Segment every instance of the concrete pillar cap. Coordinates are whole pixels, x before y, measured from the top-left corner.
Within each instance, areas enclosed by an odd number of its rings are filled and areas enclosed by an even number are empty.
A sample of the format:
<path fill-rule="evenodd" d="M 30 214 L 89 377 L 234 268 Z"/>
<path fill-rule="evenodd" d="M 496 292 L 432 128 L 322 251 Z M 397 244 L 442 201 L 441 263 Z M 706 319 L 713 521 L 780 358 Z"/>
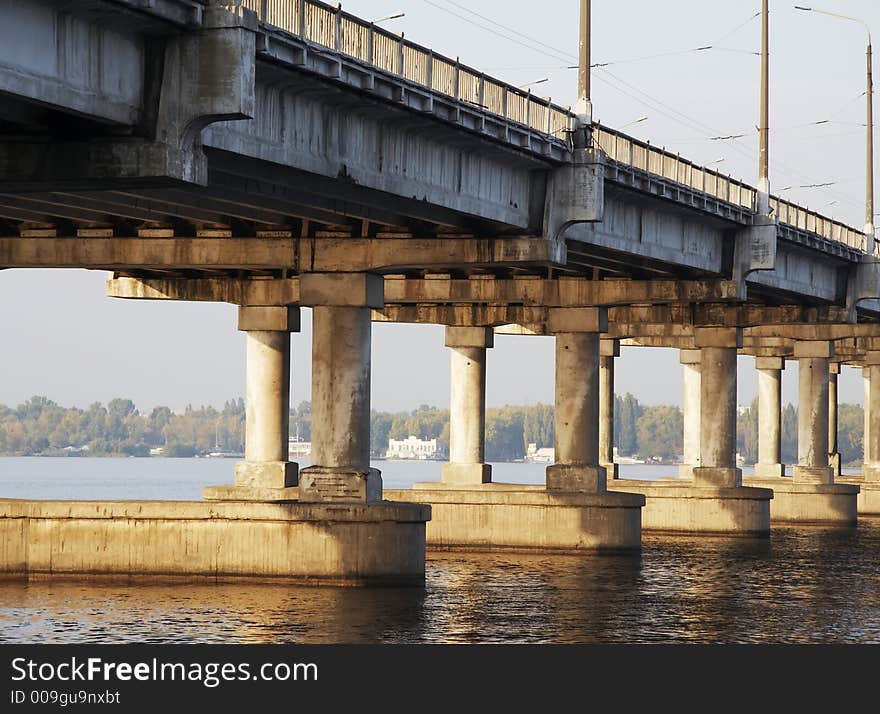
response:
<path fill-rule="evenodd" d="M 300 307 L 282 306 L 239 306 L 238 311 L 238 329 L 242 331 L 259 331 L 300 332 Z"/>
<path fill-rule="evenodd" d="M 827 359 L 833 357 L 834 353 L 834 343 L 831 341 L 796 341 L 794 347 L 794 351 L 793 356 L 797 359 Z"/>
<path fill-rule="evenodd" d="M 300 278 L 300 300 L 302 305 L 326 307 L 368 307 L 376 309 L 384 307 L 384 281 L 382 276 L 366 273 L 305 273 Z"/>
<path fill-rule="evenodd" d="M 759 370 L 775 370 L 777 371 L 785 369 L 785 357 L 755 357 L 755 367 Z"/>
<path fill-rule="evenodd" d="M 548 313 L 547 326 L 548 332 L 552 334 L 563 333 L 601 333 L 608 332 L 607 309 L 602 307 L 584 307 L 582 308 L 549 308 Z"/>
<path fill-rule="evenodd" d="M 492 327 L 473 327 L 447 326 L 445 330 L 445 346 L 452 348 L 492 348 L 494 345 L 494 332 Z"/>

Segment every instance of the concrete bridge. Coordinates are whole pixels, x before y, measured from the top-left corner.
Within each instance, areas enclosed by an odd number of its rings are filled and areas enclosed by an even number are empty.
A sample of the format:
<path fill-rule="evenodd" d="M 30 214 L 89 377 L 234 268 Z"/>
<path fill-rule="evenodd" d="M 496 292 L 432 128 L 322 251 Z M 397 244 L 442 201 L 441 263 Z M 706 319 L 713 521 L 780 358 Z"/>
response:
<path fill-rule="evenodd" d="M 427 542 L 438 546 L 589 549 L 638 548 L 642 528 L 767 536 L 771 519 L 854 524 L 857 512 L 880 514 L 880 283 L 873 236 L 771 195 L 769 215 L 760 211 L 758 189 L 606 127 L 592 126 L 587 147 L 575 144 L 575 113 L 332 7 L 312 0 L 8 0 L 0 15 L 0 268 L 92 268 L 112 272 L 107 294 L 116 298 L 220 301 L 239 305 L 239 329 L 247 332 L 247 444 L 232 485 L 208 487 L 202 504 L 1 503 L 0 523 L 10 544 L 5 570 L 286 576 L 355 580 L 422 578 L 427 520 Z M 372 320 L 444 324 L 452 371 L 450 459 L 439 482 L 389 494 L 369 462 L 370 333 Z M 556 463 L 548 468 L 545 487 L 495 485 L 484 457 L 485 355 L 497 332 L 556 336 Z M 685 371 L 685 458 L 680 478 L 651 484 L 619 479 L 612 461 L 613 370 L 620 343 L 680 348 Z M 300 471 L 286 456 L 291 333 L 299 329 L 299 306 L 313 307 L 313 466 Z M 862 366 L 869 386 L 866 465 L 859 483 L 841 482 L 836 444 L 836 375 L 843 364 Z M 745 486 L 735 460 L 736 354 L 755 355 L 760 377 L 760 464 Z M 788 477 L 780 460 L 780 374 L 787 358 L 800 362 L 799 463 Z"/>

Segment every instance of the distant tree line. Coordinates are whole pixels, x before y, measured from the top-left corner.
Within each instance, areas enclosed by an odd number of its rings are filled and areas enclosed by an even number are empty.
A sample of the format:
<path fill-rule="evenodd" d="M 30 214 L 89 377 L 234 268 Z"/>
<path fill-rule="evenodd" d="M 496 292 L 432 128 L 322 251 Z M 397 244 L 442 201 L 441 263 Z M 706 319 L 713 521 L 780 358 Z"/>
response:
<path fill-rule="evenodd" d="M 162 449 L 165 456 L 191 456 L 218 450 L 239 452 L 243 449 L 245 414 L 244 399 L 228 400 L 221 411 L 211 407 L 194 408 L 190 405 L 181 413 L 174 413 L 169 407 L 157 406 L 148 413 L 140 413 L 130 399 L 113 399 L 105 406 L 97 401 L 85 409 L 63 407 L 45 397 L 35 396 L 14 409 L 0 404 L 0 453 L 7 455 L 38 455 L 148 456 L 153 449 Z"/>
<path fill-rule="evenodd" d="M 841 455 L 841 464 L 857 464 L 863 460 L 863 444 L 864 414 L 862 406 L 842 403 L 838 407 L 838 450 Z M 739 412 L 737 422 L 737 449 L 746 464 L 756 463 L 758 456 L 758 406 L 756 398 L 749 407 Z M 787 404 L 782 411 L 781 442 L 781 458 L 784 463 L 792 464 L 798 461 L 797 446 L 798 414 L 793 405 Z"/>
<path fill-rule="evenodd" d="M 221 409 L 188 406 L 181 414 L 161 405 L 141 414 L 130 399 L 112 399 L 106 406 L 97 402 L 85 409 L 63 407 L 45 397 L 37 396 L 14 408 L 0 405 L 0 455 L 41 455 L 146 456 L 159 453 L 168 456 L 196 456 L 216 451 L 237 452 L 244 451 L 245 404 L 242 398 L 228 400 Z M 680 457 L 683 446 L 683 416 L 678 406 L 643 406 L 632 394 L 615 397 L 614 442 L 619 454 L 646 460 L 672 462 Z M 486 458 L 490 461 L 510 461 L 524 458 L 531 442 L 538 448 L 554 446 L 554 411 L 552 405 L 538 404 L 531 406 L 508 406 L 486 409 Z M 374 410 L 371 416 L 371 454 L 375 457 L 384 455 L 390 439 L 404 439 L 411 435 L 424 439 L 437 439 L 441 456 L 449 454 L 449 410 L 422 405 L 412 411 L 391 413 Z M 863 410 L 859 405 L 840 404 L 838 442 L 843 464 L 862 461 Z M 747 465 L 757 461 L 757 402 L 739 411 L 737 422 L 737 448 Z M 797 411 L 789 403 L 782 412 L 782 459 L 787 463 L 797 462 Z M 311 404 L 305 401 L 290 410 L 290 435 L 303 441 L 311 441 Z"/>

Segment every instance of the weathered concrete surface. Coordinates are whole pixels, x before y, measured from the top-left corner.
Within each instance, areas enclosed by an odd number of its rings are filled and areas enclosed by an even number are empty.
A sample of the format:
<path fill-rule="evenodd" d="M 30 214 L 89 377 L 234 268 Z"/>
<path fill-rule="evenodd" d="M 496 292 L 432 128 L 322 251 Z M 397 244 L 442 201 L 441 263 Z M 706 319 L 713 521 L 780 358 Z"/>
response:
<path fill-rule="evenodd" d="M 218 485 L 203 487 L 202 492 L 202 498 L 207 501 L 251 501 L 265 503 L 279 503 L 295 501 L 299 501 L 299 490 L 298 486 L 279 488 L 243 485 Z M 291 463 L 288 465 L 297 468 L 297 464 Z"/>
<path fill-rule="evenodd" d="M 722 328 L 716 329 L 708 328 L 695 330 L 695 341 L 700 350 L 700 466 L 694 469 L 694 483 L 699 485 L 734 488 L 742 484 L 741 472 L 736 466 L 736 410 L 737 376 L 736 366 L 737 350 L 741 342 L 741 330 Z"/>
<path fill-rule="evenodd" d="M 868 366 L 862 371 L 866 378 L 865 383 L 865 416 L 864 461 L 861 477 L 867 482 L 880 483 L 880 353 L 869 352 L 867 356 Z"/>
<path fill-rule="evenodd" d="M 606 479 L 618 478 L 619 470 L 613 459 L 614 425 L 614 406 L 615 402 L 614 381 L 614 359 L 619 356 L 619 340 L 600 340 L 599 380 L 599 465 L 606 470 Z"/>
<path fill-rule="evenodd" d="M 758 462 L 755 466 L 755 474 L 766 477 L 783 477 L 785 472 L 785 466 L 781 462 L 781 413 L 782 403 L 781 374 L 785 364 L 784 358 L 776 357 L 758 357 L 755 362 L 758 375 L 758 447 L 759 455 Z"/>
<path fill-rule="evenodd" d="M 289 414 L 290 332 L 253 330 L 247 333 L 246 398 L 247 412 L 245 453 L 248 462 L 278 462 L 287 461 Z"/>
<path fill-rule="evenodd" d="M 491 466 L 485 463 L 485 428 L 486 350 L 493 346 L 494 336 L 491 328 L 447 327 L 445 343 L 450 349 L 450 430 L 449 463 L 443 465 L 442 480 L 447 483 L 472 484 L 491 482 Z"/>
<path fill-rule="evenodd" d="M 638 550 L 641 546 L 640 512 L 645 499 L 638 495 L 622 493 L 557 493 L 545 490 L 543 486 L 526 486 L 510 484 L 487 484 L 481 487 L 440 487 L 434 483 L 415 484 L 414 490 L 392 490 L 385 493 L 396 501 L 409 501 L 430 504 L 432 516 L 427 528 L 427 543 L 430 548 L 541 550 Z"/>
<path fill-rule="evenodd" d="M 813 483 L 833 483 L 833 471 L 829 466 L 828 433 L 828 407 L 829 359 L 833 354 L 833 342 L 796 342 L 794 355 L 799 361 L 798 455 L 798 463 L 793 470 L 794 479 L 802 482 Z"/>
<path fill-rule="evenodd" d="M 371 325 L 369 308 L 315 305 L 313 313 L 312 376 L 312 465 L 300 471 L 300 495 L 303 500 L 352 500 L 359 497 L 367 501 L 380 500 L 382 489 L 380 471 L 370 468 L 369 452 L 371 355 Z"/>
<path fill-rule="evenodd" d="M 546 488 L 553 491 L 602 493 L 606 487 L 605 470 L 599 464 L 599 440 L 598 431 L 599 409 L 599 328 L 603 317 L 596 308 L 584 308 L 557 312 L 556 326 L 564 329 L 556 335 L 555 381 L 555 463 L 546 468 Z M 583 325 L 583 331 L 567 331 L 577 329 L 577 325 Z"/>
<path fill-rule="evenodd" d="M 860 490 L 858 495 L 857 506 L 858 517 L 875 517 L 880 516 L 880 483 L 877 482 L 865 481 L 861 473 L 856 475 L 845 475 L 834 481 L 838 484 L 849 484 L 858 486 Z"/>
<path fill-rule="evenodd" d="M 138 34 L 136 26 L 125 29 L 98 22 L 92 22 L 65 11 L 49 0 L 6 0 L 0 7 L 0 91 L 19 98 L 54 106 L 66 112 L 89 116 L 108 123 L 133 124 L 140 120 L 144 87 L 144 38 Z"/>
<path fill-rule="evenodd" d="M 839 424 L 838 413 L 838 378 L 841 366 L 839 363 L 830 363 L 829 368 L 828 405 L 828 444 L 829 466 L 832 470 L 832 479 L 836 480 L 841 474 L 841 455 L 838 449 L 838 428 Z"/>
<path fill-rule="evenodd" d="M 773 492 L 765 488 L 695 486 L 677 479 L 650 481 L 619 479 L 609 483 L 609 489 L 645 495 L 646 502 L 642 514 L 642 528 L 646 531 L 716 534 L 736 536 L 769 537 L 770 521 L 770 501 L 773 497 Z"/>
<path fill-rule="evenodd" d="M 841 525 L 855 525 L 857 521 L 857 504 L 859 493 L 859 486 L 838 483 L 824 484 L 798 482 L 790 477 L 770 478 L 746 477 L 743 482 L 749 486 L 773 490 L 773 498 L 770 508 L 771 522 L 826 523 Z"/>
<path fill-rule="evenodd" d="M 679 476 L 686 478 L 693 478 L 693 468 L 700 466 L 700 401 L 701 397 L 700 350 L 680 350 L 680 361 L 683 366 L 683 462 L 679 468 Z"/>
<path fill-rule="evenodd" d="M 425 524 L 431 509 L 417 504 L 385 503 L 367 506 L 355 504 L 337 505 L 285 503 L 117 502 L 0 500 L 0 571 L 27 577 L 38 575 L 178 576 L 293 578 L 316 582 L 361 584 L 376 583 L 422 583 L 424 576 Z"/>

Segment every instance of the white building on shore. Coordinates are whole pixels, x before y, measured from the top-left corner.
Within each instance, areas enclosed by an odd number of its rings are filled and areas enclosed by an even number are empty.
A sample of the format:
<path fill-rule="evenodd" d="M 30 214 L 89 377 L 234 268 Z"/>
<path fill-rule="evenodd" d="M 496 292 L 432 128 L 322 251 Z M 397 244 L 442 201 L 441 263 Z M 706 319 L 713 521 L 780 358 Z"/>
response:
<path fill-rule="evenodd" d="M 311 442 L 304 441 L 300 441 L 292 437 L 288 441 L 288 450 L 289 458 L 293 458 L 307 456 L 311 455 Z"/>
<path fill-rule="evenodd" d="M 555 460 L 555 451 L 553 447 L 546 447 L 538 448 L 536 443 L 528 443 L 528 448 L 526 454 L 525 461 L 533 463 L 553 463 Z"/>
<path fill-rule="evenodd" d="M 389 439 L 388 446 L 386 453 L 385 458 L 390 459 L 414 459 L 423 460 L 436 458 L 438 454 L 438 447 L 436 439 L 427 440 L 419 439 L 411 434 L 407 439 L 401 440 Z"/>

